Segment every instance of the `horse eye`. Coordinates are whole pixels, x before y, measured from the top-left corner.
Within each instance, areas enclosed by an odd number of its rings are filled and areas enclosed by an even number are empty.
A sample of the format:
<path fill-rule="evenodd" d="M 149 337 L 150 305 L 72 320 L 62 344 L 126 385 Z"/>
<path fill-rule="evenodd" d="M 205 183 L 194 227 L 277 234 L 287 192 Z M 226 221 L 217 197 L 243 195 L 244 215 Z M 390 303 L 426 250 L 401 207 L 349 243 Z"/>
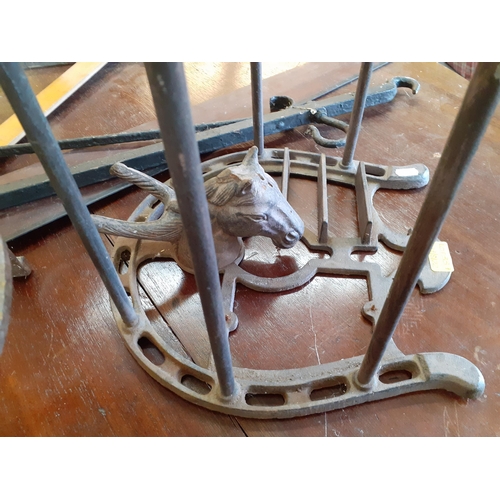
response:
<path fill-rule="evenodd" d="M 246 217 L 249 217 L 252 221 L 257 222 L 266 221 L 267 219 L 267 215 L 265 214 L 251 214 Z"/>

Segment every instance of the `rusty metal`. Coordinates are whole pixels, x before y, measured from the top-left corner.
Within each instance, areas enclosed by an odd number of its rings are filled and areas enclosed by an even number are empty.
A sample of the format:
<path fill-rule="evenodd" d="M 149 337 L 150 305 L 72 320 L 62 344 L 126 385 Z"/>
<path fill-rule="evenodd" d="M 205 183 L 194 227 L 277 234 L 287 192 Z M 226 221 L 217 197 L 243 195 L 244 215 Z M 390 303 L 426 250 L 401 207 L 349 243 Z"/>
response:
<path fill-rule="evenodd" d="M 491 117 L 500 99 L 500 63 L 479 63 L 470 83 L 444 149 L 429 190 L 416 222 L 413 232 L 376 326 L 370 343 L 357 377 L 360 387 L 371 386 L 373 380 L 401 316 L 423 267 L 428 261 L 427 257 L 432 246 L 437 237 L 472 159 L 486 130 Z"/>
<path fill-rule="evenodd" d="M 210 359 L 204 364 L 196 364 L 175 349 L 175 332 L 159 334 L 143 312 L 139 312 L 142 326 L 134 331 L 122 331 L 122 335 L 129 349 L 142 367 L 159 382 L 187 400 L 216 411 L 252 418 L 287 418 L 322 412 L 421 390 L 445 389 L 465 398 L 479 397 L 484 389 L 484 380 L 478 369 L 464 358 L 447 353 L 432 353 L 404 355 L 391 340 L 378 373 L 382 378 L 369 392 L 357 387 L 354 377 L 362 361 L 362 356 L 317 366 L 286 370 L 257 370 L 234 366 L 235 383 L 238 389 L 231 398 L 220 398 L 216 373 Z M 352 252 L 375 252 L 379 239 L 395 250 L 403 251 L 410 237 L 406 234 L 398 234 L 387 228 L 373 206 L 372 219 L 372 241 L 366 244 L 361 236 L 353 238 L 328 237 L 325 243 L 319 242 L 319 236 L 305 229 L 302 241 L 312 250 L 327 251 L 330 259 L 313 259 L 293 274 L 277 278 L 263 278 L 244 271 L 236 260 L 223 269 L 222 295 L 228 330 L 237 329 L 238 319 L 233 309 L 237 283 L 258 291 L 267 292 L 290 291 L 305 284 L 318 273 L 328 276 L 365 277 L 370 298 L 360 312 L 375 325 L 395 274 L 384 276 L 379 265 L 373 262 L 351 260 Z M 422 164 L 394 167 L 364 163 L 365 196 L 370 202 L 378 189 L 412 189 L 424 187 L 429 181 L 428 169 Z M 121 237 L 117 239 L 113 258 L 117 267 L 123 250 L 131 254 L 129 265 L 122 278 L 130 289 L 134 304 L 140 311 L 140 300 L 137 285 L 137 268 L 162 255 L 166 243 L 158 241 L 147 241 Z M 322 155 L 285 149 L 268 149 L 259 161 L 268 174 L 281 174 L 289 163 L 290 175 L 317 179 Z M 340 166 L 341 158 L 325 156 L 326 180 L 355 189 L 360 163 L 354 160 L 349 170 Z M 246 153 L 235 153 L 202 163 L 205 185 L 225 171 L 244 161 Z M 451 273 L 433 271 L 427 263 L 417 281 L 421 293 L 432 293 L 441 289 L 449 280 Z M 154 219 L 155 196 L 149 195 L 137 208 L 128 221 L 146 221 Z M 145 356 L 140 341 L 145 336 L 161 353 L 164 359 L 161 365 L 156 365 Z M 276 396 L 277 405 L 254 406 L 258 395 Z M 410 379 L 391 381 L 391 374 L 401 370 L 409 374 Z M 325 399 L 318 398 L 320 392 Z"/>
<path fill-rule="evenodd" d="M 9 256 L 9 251 L 3 239 L 0 236 L 0 355 L 2 353 L 7 333 L 10 317 L 10 312 L 12 300 L 12 283 L 11 260 Z"/>
<path fill-rule="evenodd" d="M 35 150 L 54 189 L 60 197 L 71 220 L 109 293 L 120 312 L 123 323 L 127 326 L 134 326 L 138 319 L 116 272 L 113 267 L 103 242 L 92 221 L 76 184 L 72 177 L 46 119 L 23 71 L 18 63 L 0 63 L 0 83 L 11 105 Z"/>
<path fill-rule="evenodd" d="M 351 115 L 349 130 L 347 134 L 345 149 L 341 164 L 343 167 L 347 168 L 351 165 L 354 155 L 361 126 L 370 80 L 372 72 L 373 63 L 367 62 L 362 62 L 361 67 L 360 74 L 357 86 L 353 111 Z"/>

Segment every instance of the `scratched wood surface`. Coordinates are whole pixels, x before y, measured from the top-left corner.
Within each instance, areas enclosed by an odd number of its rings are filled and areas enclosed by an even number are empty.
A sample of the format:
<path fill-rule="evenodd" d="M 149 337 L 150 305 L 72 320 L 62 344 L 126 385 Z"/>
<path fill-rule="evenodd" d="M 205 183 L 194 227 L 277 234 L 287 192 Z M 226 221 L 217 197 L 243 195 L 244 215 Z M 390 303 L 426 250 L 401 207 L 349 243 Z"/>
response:
<path fill-rule="evenodd" d="M 440 237 L 449 243 L 455 267 L 451 281 L 441 292 L 426 297 L 414 293 L 394 337 L 403 353 L 438 351 L 455 353 L 470 359 L 481 369 L 486 380 L 486 393 L 479 400 L 466 402 L 444 391 L 423 392 L 298 419 L 258 421 L 212 413 L 182 400 L 148 377 L 128 353 L 114 324 L 106 292 L 70 224 L 63 220 L 12 243 L 11 249 L 27 258 L 35 271 L 27 281 L 15 281 L 11 324 L 0 365 L 0 435 L 184 436 L 500 436 L 500 356 L 498 337 L 500 264 L 494 253 L 500 242 L 498 230 L 500 169 L 498 164 L 500 132 L 498 111 L 479 149 Z M 359 312 L 367 296 L 365 281 L 318 276 L 295 293 L 261 294 L 240 287 L 235 300 L 241 326 L 230 336 L 234 364 L 256 368 L 282 368 L 311 365 L 362 354 L 370 339 L 370 327 Z M 373 85 L 399 74 L 419 79 L 422 88 L 417 96 L 402 88 L 392 103 L 366 110 L 356 158 L 375 163 L 401 165 L 422 162 L 434 171 L 468 81 L 436 63 L 393 63 L 373 74 Z M 50 119 L 60 137 L 116 132 L 153 122 L 154 116 L 143 70 L 138 64 L 116 64 L 73 98 Z M 203 71 L 188 70 L 195 122 L 246 116 L 249 112 L 248 78 L 243 76 L 230 86 L 227 75 L 246 75 L 244 68 L 221 66 L 219 73 L 205 65 Z M 181 290 L 183 309 L 168 319 L 176 325 L 198 308 L 194 279 L 179 272 L 171 263 L 159 262 L 147 265 L 141 273 L 145 305 L 152 320 L 160 328 L 172 293 Z M 318 92 L 318 88 L 347 78 L 358 71 L 357 63 L 292 65 L 289 73 L 270 72 L 265 92 L 290 95 L 298 101 Z M 264 240 L 255 239 L 249 243 L 247 268 L 256 274 L 275 276 L 289 273 L 310 256 L 304 246 L 278 252 Z M 374 202 L 386 223 L 400 232 L 412 226 L 427 190 L 408 193 L 378 192 Z M 356 208 L 353 190 L 329 185 L 328 198 L 331 234 L 350 237 L 356 235 Z M 290 200 L 313 231 L 317 225 L 316 183 L 292 178 Z M 144 196 L 134 188 L 124 195 L 93 205 L 93 212 L 125 219 Z M 287 147 L 335 155 L 343 153 L 318 147 L 299 129 L 266 140 L 268 147 Z M 399 255 L 383 248 L 378 254 L 364 258 L 378 261 L 386 274 L 397 266 Z M 36 163 L 35 157 L 2 161 L 10 172 Z M 192 342 L 190 355 L 204 358 L 206 344 Z M 339 132 L 320 126 L 322 134 L 339 138 Z M 355 91 L 354 83 L 337 93 Z M 113 239 L 104 240 L 111 250 Z"/>

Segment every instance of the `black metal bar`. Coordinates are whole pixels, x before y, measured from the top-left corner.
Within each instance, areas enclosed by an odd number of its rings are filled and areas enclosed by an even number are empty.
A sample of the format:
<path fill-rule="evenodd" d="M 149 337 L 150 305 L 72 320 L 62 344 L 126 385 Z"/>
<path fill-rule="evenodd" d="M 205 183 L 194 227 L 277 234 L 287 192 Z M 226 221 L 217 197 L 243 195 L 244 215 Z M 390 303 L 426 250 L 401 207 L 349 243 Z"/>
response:
<path fill-rule="evenodd" d="M 160 130 L 148 130 L 150 131 L 131 132 L 127 132 L 97 136 L 92 136 L 69 139 L 65 139 L 58 141 L 59 146 L 61 150 L 79 149 L 116 144 L 154 140 L 160 139 Z M 0 158 L 30 154 L 34 153 L 34 149 L 30 143 L 19 144 L 0 147 Z M 196 132 L 200 132 L 235 123 L 242 120 L 229 120 L 209 123 L 203 123 L 195 125 Z"/>
<path fill-rule="evenodd" d="M 138 318 L 114 268 L 109 255 L 84 203 L 78 188 L 64 160 L 62 153 L 24 73 L 19 63 L 0 63 L 0 83 L 11 105 L 35 150 L 55 191 L 61 199 L 68 214 L 86 249 L 101 277 L 125 324 L 131 326 L 137 323 Z"/>
<path fill-rule="evenodd" d="M 23 209 L 13 211 L 0 218 L 0 233 L 6 242 L 9 242 L 28 233 L 66 216 L 67 214 L 62 204 L 59 199 L 59 203 L 48 204 L 46 207 L 42 207 L 36 212 L 30 213 L 29 221 L 23 220 L 21 224 L 16 224 L 16 219 L 23 213 Z M 125 181 L 116 182 L 110 187 L 101 186 L 97 192 L 87 193 L 82 193 L 82 197 L 85 204 L 88 207 L 93 204 L 117 193 L 132 188 L 131 184 Z M 154 176 L 165 170 L 160 166 L 146 171 L 147 175 Z"/>
<path fill-rule="evenodd" d="M 120 151 L 108 156 L 76 165 L 70 169 L 79 187 L 110 179 L 109 169 L 114 163 L 121 162 L 132 168 L 143 171 L 150 168 L 161 166 L 167 168 L 162 142 L 130 151 Z M 291 108 L 275 113 L 264 115 L 264 135 L 270 135 L 293 129 L 297 127 L 315 122 L 315 116 L 309 109 L 320 111 L 330 116 L 336 116 L 350 112 L 353 108 L 354 100 L 350 93 L 318 101 L 311 101 L 298 108 Z M 201 154 L 210 153 L 214 151 L 253 140 L 253 123 L 250 118 L 242 121 L 197 133 L 198 146 Z M 6 185 L 0 186 L 0 210 L 53 195 L 54 191 L 44 174 Z M 418 89 L 418 82 L 402 77 L 396 77 L 391 81 L 369 92 L 366 101 L 366 107 L 378 105 L 392 101 L 396 95 L 399 87 L 409 87 L 415 94 Z"/>
<path fill-rule="evenodd" d="M 471 161 L 477 149 L 500 98 L 500 63 L 479 63 L 470 83 L 458 114 L 454 123 L 408 244 L 375 328 L 368 348 L 357 376 L 358 383 L 362 386 L 369 386 L 379 366 L 385 351 L 414 288 L 433 244 L 441 228 Z"/>
<path fill-rule="evenodd" d="M 145 63 L 146 70 L 154 101 L 171 176 L 176 193 L 183 225 L 185 228 L 208 333 L 222 395 L 228 397 L 234 393 L 235 387 L 232 363 L 229 346 L 228 333 L 222 302 L 222 296 L 210 218 L 201 169 L 199 151 L 193 127 L 189 97 L 182 63 Z"/>
<path fill-rule="evenodd" d="M 364 111 L 371 75 L 373 63 L 369 62 L 363 62 L 361 66 L 358 84 L 357 85 L 353 111 L 349 123 L 349 127 L 346 139 L 346 143 L 343 157 L 341 162 L 341 166 L 347 168 L 352 164 L 356 147 Z"/>
<path fill-rule="evenodd" d="M 359 72 L 357 74 L 328 89 L 326 89 L 320 93 L 317 94 L 309 100 L 311 101 L 315 101 L 332 93 L 358 80 L 359 78 Z M 372 68 L 372 73 L 383 67 L 387 66 L 391 62 L 382 62 Z M 301 105 L 308 101 L 304 101 L 297 104 Z"/>
<path fill-rule="evenodd" d="M 254 145 L 258 147 L 259 152 L 259 156 L 263 154 L 264 148 L 263 102 L 262 79 L 262 62 L 251 62 L 251 79 L 252 101 L 253 133 Z"/>

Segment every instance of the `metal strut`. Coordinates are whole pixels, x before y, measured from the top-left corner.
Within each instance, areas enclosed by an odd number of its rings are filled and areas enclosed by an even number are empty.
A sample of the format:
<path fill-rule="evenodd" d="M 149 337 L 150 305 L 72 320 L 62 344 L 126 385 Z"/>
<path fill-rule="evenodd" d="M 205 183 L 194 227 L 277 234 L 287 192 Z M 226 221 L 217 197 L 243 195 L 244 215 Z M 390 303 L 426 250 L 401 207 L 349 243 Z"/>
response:
<path fill-rule="evenodd" d="M 413 231 L 381 313 L 368 348 L 357 376 L 359 387 L 370 387 L 389 343 L 418 279 L 434 241 L 439 233 L 471 161 L 477 149 L 500 98 L 500 63 L 479 63 L 472 78 L 449 136 L 425 200 L 418 217 Z"/>
<path fill-rule="evenodd" d="M 229 345 L 228 333 L 222 305 L 222 297 L 208 206 L 203 181 L 198 147 L 194 131 L 186 82 L 182 63 L 145 63 L 146 70 L 151 89 L 165 149 L 165 153 L 176 193 L 182 220 L 187 236 L 197 284 L 221 390 L 222 396 L 229 397 L 236 391 Z"/>
<path fill-rule="evenodd" d="M 251 62 L 251 78 L 252 100 L 253 126 L 254 145 L 258 147 L 259 152 L 259 156 L 263 154 L 264 150 L 264 131 L 263 110 L 262 75 L 262 62 Z"/>
<path fill-rule="evenodd" d="M 67 166 L 61 151 L 27 79 L 19 63 L 0 63 L 0 83 L 27 136 L 40 160 L 53 188 L 63 203 L 64 207 L 102 279 L 125 324 L 130 327 L 138 323 L 138 318 L 109 257 L 108 253 L 84 203 L 78 187 Z"/>

